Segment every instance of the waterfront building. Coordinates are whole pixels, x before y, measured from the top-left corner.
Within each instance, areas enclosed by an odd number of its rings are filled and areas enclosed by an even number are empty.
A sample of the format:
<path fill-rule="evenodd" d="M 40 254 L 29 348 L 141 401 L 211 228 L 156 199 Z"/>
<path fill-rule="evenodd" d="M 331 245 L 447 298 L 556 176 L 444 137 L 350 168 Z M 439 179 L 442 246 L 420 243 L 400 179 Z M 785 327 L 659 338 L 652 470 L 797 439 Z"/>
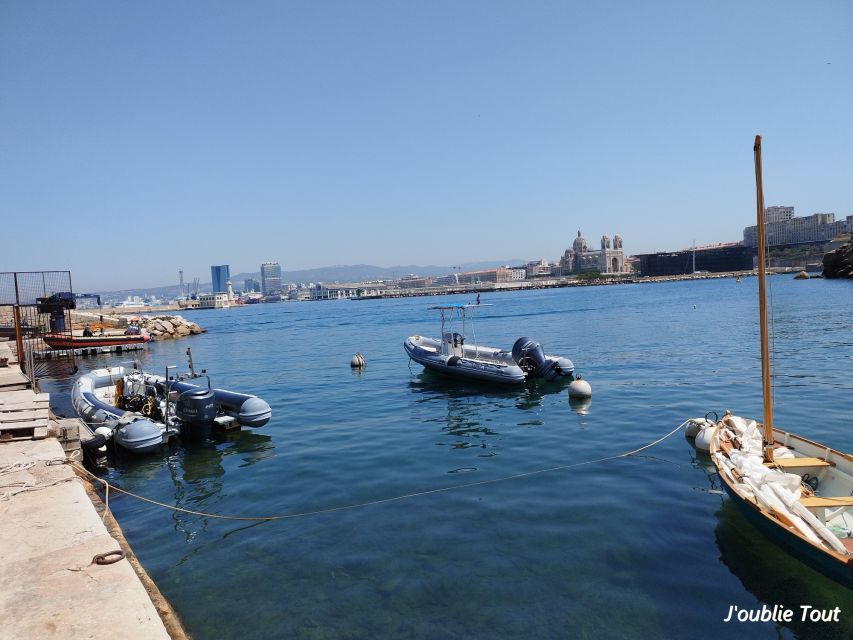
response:
<path fill-rule="evenodd" d="M 765 223 L 767 246 L 773 246 L 823 242 L 828 242 L 841 233 L 853 230 L 853 216 L 847 216 L 846 220 L 835 221 L 835 213 L 815 213 L 810 216 L 800 217 L 794 217 L 794 207 L 776 207 L 765 208 L 767 218 Z M 750 247 L 757 247 L 757 224 L 744 228 L 743 237 L 743 244 Z"/>
<path fill-rule="evenodd" d="M 774 222 L 781 222 L 792 219 L 794 216 L 794 206 L 769 206 L 765 208 L 765 223 Z"/>
<path fill-rule="evenodd" d="M 325 284 L 321 282 L 310 286 L 308 299 L 313 301 L 320 300 L 335 300 L 353 298 L 364 296 L 377 296 L 386 295 L 391 292 L 391 288 L 387 284 L 383 283 L 369 284 L 371 283 L 345 284 Z"/>
<path fill-rule="evenodd" d="M 499 267 L 494 269 L 480 270 L 462 273 L 458 274 L 458 282 L 461 284 L 473 284 L 509 282 L 511 279 L 510 269 L 503 267 Z"/>
<path fill-rule="evenodd" d="M 453 273 L 445 276 L 442 276 L 434 279 L 434 284 L 440 286 L 454 286 L 459 284 L 459 278 L 457 273 Z"/>
<path fill-rule="evenodd" d="M 542 260 L 530 262 L 525 265 L 525 274 L 527 279 L 544 276 L 550 276 L 552 272 L 551 264 L 543 258 Z"/>
<path fill-rule="evenodd" d="M 414 275 L 409 275 L 400 279 L 399 283 L 399 287 L 403 289 L 424 288 L 429 286 L 433 283 L 433 279 L 430 277 L 422 277 Z"/>
<path fill-rule="evenodd" d="M 244 280 L 244 292 L 249 293 L 261 293 L 260 282 L 252 278 L 248 278 Z"/>
<path fill-rule="evenodd" d="M 688 249 L 672 252 L 662 252 L 635 256 L 639 261 L 639 268 L 641 276 L 663 276 L 692 274 L 694 271 L 715 272 L 747 271 L 753 269 L 753 259 L 755 255 L 755 249 L 739 243 L 729 243 Z"/>
<path fill-rule="evenodd" d="M 607 235 L 603 235 L 600 242 L 600 250 L 591 250 L 586 240 L 578 229 L 577 236 L 574 240 L 571 248 L 565 250 L 559 264 L 561 275 L 579 274 L 589 272 L 596 272 L 604 274 L 618 274 L 625 272 L 625 259 L 623 249 L 623 240 L 620 234 L 615 234 L 612 243 Z"/>
<path fill-rule="evenodd" d="M 230 279 L 230 269 L 229 265 L 211 265 L 212 293 L 226 293 L 226 284 Z"/>
<path fill-rule="evenodd" d="M 217 293 L 205 294 L 200 294 L 198 297 L 198 308 L 204 309 L 209 308 L 228 308 L 230 304 L 227 293 L 221 292 L 215 292 Z"/>
<path fill-rule="evenodd" d="M 281 280 L 281 265 L 277 262 L 266 262 L 261 265 L 260 271 L 261 275 L 261 290 L 264 296 L 271 296 L 280 295 L 282 291 Z"/>

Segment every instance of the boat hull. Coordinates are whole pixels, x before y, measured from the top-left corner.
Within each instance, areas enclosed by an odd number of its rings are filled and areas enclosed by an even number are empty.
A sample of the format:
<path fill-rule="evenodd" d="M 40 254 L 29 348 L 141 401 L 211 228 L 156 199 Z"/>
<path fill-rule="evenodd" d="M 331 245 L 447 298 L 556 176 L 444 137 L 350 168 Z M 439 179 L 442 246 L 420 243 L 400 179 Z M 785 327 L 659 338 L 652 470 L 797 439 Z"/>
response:
<path fill-rule="evenodd" d="M 116 444 L 134 453 L 143 454 L 149 453 L 157 449 L 175 433 L 164 425 L 138 414 L 130 413 L 102 401 L 96 397 L 95 390 L 111 385 L 125 374 L 123 366 L 110 369 L 99 369 L 79 377 L 72 387 L 71 399 L 77 415 L 88 424 L 96 428 L 105 427 L 111 431 L 111 436 Z"/>
<path fill-rule="evenodd" d="M 853 555 L 840 553 L 812 543 L 793 527 L 784 526 L 766 507 L 762 507 L 757 501 L 741 494 L 735 486 L 731 470 L 724 468 L 720 459 L 731 460 L 722 445 L 723 426 L 719 426 L 710 440 L 710 458 L 727 494 L 742 514 L 769 539 L 800 561 L 831 579 L 853 590 Z M 796 435 L 773 428 L 774 446 L 779 451 L 786 449 L 796 453 L 794 459 L 801 457 L 807 460 L 826 459 L 831 461 L 831 474 L 821 481 L 820 487 L 831 495 L 845 495 L 849 494 L 848 483 L 840 478 L 849 476 L 853 468 L 853 460 L 847 455 Z M 799 476 L 806 470 L 814 471 L 813 466 L 791 467 Z"/>
<path fill-rule="evenodd" d="M 790 531 L 778 525 L 761 511 L 756 505 L 743 499 L 729 484 L 722 473 L 719 473 L 724 489 L 741 514 L 766 537 L 793 556 L 808 566 L 848 588 L 853 589 L 853 567 L 849 563 L 842 563 L 818 549 Z"/>
<path fill-rule="evenodd" d="M 526 377 L 521 368 L 515 365 L 492 362 L 457 356 L 447 356 L 418 344 L 424 340 L 417 337 L 410 337 L 404 343 L 404 348 L 411 359 L 432 371 L 459 378 L 509 385 L 517 385 L 523 383 Z"/>
<path fill-rule="evenodd" d="M 53 349 L 71 349 L 90 348 L 110 346 L 117 346 L 147 343 L 152 338 L 148 335 L 143 334 L 135 335 L 99 336 L 84 337 L 82 336 L 69 336 L 66 334 L 49 334 L 44 335 L 42 338 L 47 345 Z"/>

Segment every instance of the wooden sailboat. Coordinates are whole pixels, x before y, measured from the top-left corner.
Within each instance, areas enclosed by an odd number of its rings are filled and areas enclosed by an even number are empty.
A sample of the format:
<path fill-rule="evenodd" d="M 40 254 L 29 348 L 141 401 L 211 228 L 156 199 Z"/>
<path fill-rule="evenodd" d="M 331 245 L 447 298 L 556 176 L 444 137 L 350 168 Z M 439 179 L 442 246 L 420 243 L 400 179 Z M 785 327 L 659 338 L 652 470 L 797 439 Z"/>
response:
<path fill-rule="evenodd" d="M 727 414 L 716 423 L 706 422 L 710 456 L 728 495 L 752 523 L 769 538 L 805 564 L 853 590 L 853 465 L 853 456 L 774 427 L 770 382 L 769 346 L 765 283 L 765 233 L 761 162 L 761 137 L 756 135 L 754 148 L 757 192 L 757 217 L 762 379 L 764 424 Z"/>

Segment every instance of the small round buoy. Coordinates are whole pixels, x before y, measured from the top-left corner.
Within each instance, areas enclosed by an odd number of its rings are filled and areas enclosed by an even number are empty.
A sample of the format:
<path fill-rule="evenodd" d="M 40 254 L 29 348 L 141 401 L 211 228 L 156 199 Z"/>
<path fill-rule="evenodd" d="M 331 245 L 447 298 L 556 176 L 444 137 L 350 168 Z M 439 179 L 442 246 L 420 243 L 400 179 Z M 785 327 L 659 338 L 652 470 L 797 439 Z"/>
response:
<path fill-rule="evenodd" d="M 363 368 L 365 365 L 365 360 L 363 356 L 359 351 L 353 357 L 351 361 L 351 368 Z"/>
<path fill-rule="evenodd" d="M 568 390 L 569 396 L 573 398 L 587 398 L 591 397 L 591 387 L 587 381 L 582 379 L 579 375 L 577 378 L 570 383 Z"/>
<path fill-rule="evenodd" d="M 713 422 L 704 418 L 695 418 L 688 420 L 686 427 L 685 428 L 685 436 L 688 438 L 695 438 L 701 430 L 709 426 L 713 426 Z"/>
<path fill-rule="evenodd" d="M 711 425 L 703 428 L 696 435 L 694 442 L 696 449 L 705 452 L 709 452 L 711 440 L 716 433 L 717 425 Z"/>

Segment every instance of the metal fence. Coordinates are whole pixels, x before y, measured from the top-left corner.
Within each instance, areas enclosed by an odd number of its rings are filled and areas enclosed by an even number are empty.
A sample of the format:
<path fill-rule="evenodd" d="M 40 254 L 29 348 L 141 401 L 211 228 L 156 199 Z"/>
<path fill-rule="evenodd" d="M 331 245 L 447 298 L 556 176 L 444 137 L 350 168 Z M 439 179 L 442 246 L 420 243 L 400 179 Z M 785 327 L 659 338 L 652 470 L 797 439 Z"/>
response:
<path fill-rule="evenodd" d="M 19 362 L 23 370 L 34 386 L 38 378 L 45 377 L 77 370 L 74 350 L 54 350 L 50 360 L 38 360 L 35 354 L 50 349 L 44 341 L 44 337 L 71 338 L 72 330 L 70 311 L 75 307 L 70 271 L 38 271 L 34 272 L 0 272 L 0 335 L 15 339 Z"/>

